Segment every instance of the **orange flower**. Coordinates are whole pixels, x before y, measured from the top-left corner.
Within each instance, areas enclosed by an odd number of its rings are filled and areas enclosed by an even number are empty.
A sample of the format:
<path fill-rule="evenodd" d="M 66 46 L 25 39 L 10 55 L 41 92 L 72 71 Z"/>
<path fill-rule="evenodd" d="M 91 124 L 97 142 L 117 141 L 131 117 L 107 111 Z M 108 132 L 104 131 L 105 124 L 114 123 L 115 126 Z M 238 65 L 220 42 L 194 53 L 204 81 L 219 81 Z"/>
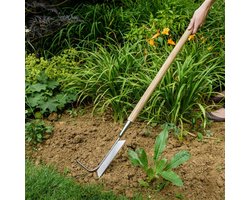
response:
<path fill-rule="evenodd" d="M 169 33 L 170 29 L 168 28 L 164 28 L 162 32 L 160 32 L 164 35 L 169 35 Z"/>
<path fill-rule="evenodd" d="M 154 46 L 155 46 L 155 44 L 154 39 L 149 39 L 148 41 L 149 45 Z"/>
<path fill-rule="evenodd" d="M 188 38 L 189 42 L 190 40 L 194 40 L 195 34 L 193 34 L 189 36 Z"/>
<path fill-rule="evenodd" d="M 157 38 L 160 34 L 160 30 L 157 30 L 157 33 L 150 39 L 154 39 Z"/>
<path fill-rule="evenodd" d="M 176 44 L 171 38 L 169 39 L 168 39 L 167 43 L 171 45 L 175 45 Z"/>

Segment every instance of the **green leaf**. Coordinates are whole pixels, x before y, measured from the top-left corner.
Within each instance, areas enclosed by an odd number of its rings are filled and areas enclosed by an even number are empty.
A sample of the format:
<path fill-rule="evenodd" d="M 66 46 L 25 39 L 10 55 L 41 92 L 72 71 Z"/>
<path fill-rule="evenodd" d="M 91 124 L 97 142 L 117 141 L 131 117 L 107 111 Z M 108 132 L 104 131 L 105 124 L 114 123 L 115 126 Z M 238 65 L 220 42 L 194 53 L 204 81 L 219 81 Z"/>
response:
<path fill-rule="evenodd" d="M 206 111 L 204 107 L 203 105 L 202 107 L 202 105 L 198 103 L 198 105 L 200 108 L 200 109 L 202 112 L 204 118 L 204 122 L 203 126 L 205 130 L 206 124 L 207 122 L 206 121 L 207 117 L 206 119 Z"/>
<path fill-rule="evenodd" d="M 67 93 L 67 102 L 69 102 L 76 101 L 77 97 L 78 96 L 74 93 Z"/>
<path fill-rule="evenodd" d="M 39 92 L 43 90 L 46 90 L 46 86 L 47 88 L 46 84 L 37 83 L 33 85 L 31 85 L 28 89 L 28 91 L 32 92 L 30 93 L 35 92 Z"/>
<path fill-rule="evenodd" d="M 57 94 L 56 97 L 55 97 L 60 105 L 60 107 L 62 107 L 67 103 L 66 99 L 67 101 L 67 96 L 64 94 Z"/>
<path fill-rule="evenodd" d="M 51 112 L 55 112 L 57 111 L 57 107 L 59 104 L 57 100 L 53 98 L 49 98 L 48 100 L 41 105 L 40 106 L 42 110 L 42 111 L 40 112 L 45 113 L 48 109 L 51 114 Z"/>
<path fill-rule="evenodd" d="M 165 168 L 167 163 L 167 159 L 165 158 L 162 159 L 158 161 L 156 161 L 156 174 L 160 174 L 164 169 Z"/>
<path fill-rule="evenodd" d="M 128 152 L 128 156 L 132 164 L 132 165 L 136 166 L 140 166 L 141 165 L 140 160 L 137 153 L 134 151 L 129 149 Z"/>
<path fill-rule="evenodd" d="M 36 120 L 37 119 L 42 119 L 43 117 L 42 113 L 41 112 L 37 112 L 34 114 Z"/>
<path fill-rule="evenodd" d="M 153 169 L 152 168 L 148 168 L 146 171 L 147 177 L 148 175 L 149 183 L 155 176 L 155 174 Z"/>
<path fill-rule="evenodd" d="M 57 81 L 51 80 L 47 82 L 47 87 L 53 90 L 54 89 L 58 86 L 59 86 L 59 83 Z"/>
<path fill-rule="evenodd" d="M 61 94 L 58 94 L 54 97 L 58 100 L 59 104 L 58 108 L 61 109 L 65 106 L 65 104 L 69 103 L 76 100 L 76 95 L 69 94 L 65 94 L 59 93 Z"/>
<path fill-rule="evenodd" d="M 166 170 L 172 169 L 177 167 L 188 160 L 189 160 L 190 156 L 191 156 L 190 153 L 184 150 L 183 150 L 179 152 L 172 157 L 170 163 L 166 166 Z"/>
<path fill-rule="evenodd" d="M 168 126 L 165 126 L 162 132 L 157 136 L 155 145 L 154 150 L 154 158 L 152 159 L 156 160 L 158 159 L 164 150 L 166 145 L 166 141 L 168 136 L 168 132 L 169 130 Z"/>
<path fill-rule="evenodd" d="M 42 93 L 38 94 L 33 95 L 35 96 L 28 97 L 26 98 L 26 102 L 29 106 L 33 108 L 39 106 L 39 104 L 43 103 L 44 101 L 44 97 Z"/>
<path fill-rule="evenodd" d="M 177 186 L 183 186 L 183 183 L 181 179 L 175 172 L 169 170 L 167 171 L 163 171 L 161 174 L 161 175 L 165 180 L 169 181 L 173 184 Z"/>
<path fill-rule="evenodd" d="M 131 163 L 135 166 L 140 166 L 146 171 L 148 167 L 148 161 L 146 153 L 143 148 L 142 150 L 141 148 L 135 151 L 131 150 L 128 150 L 129 160 L 130 158 Z"/>
<path fill-rule="evenodd" d="M 197 137 L 198 141 L 202 141 L 203 139 L 203 134 L 199 132 L 198 131 Z"/>
<path fill-rule="evenodd" d="M 141 186 L 145 187 L 149 187 L 149 184 L 147 182 L 143 180 L 140 180 L 138 181 Z"/>
<path fill-rule="evenodd" d="M 158 37 L 158 39 L 157 40 L 161 43 L 159 44 L 163 45 L 163 38 L 162 37 Z"/>
<path fill-rule="evenodd" d="M 46 126 L 45 129 L 46 129 L 46 133 L 52 133 L 53 131 L 53 126 Z"/>
<path fill-rule="evenodd" d="M 137 150 L 136 151 L 138 155 L 138 157 L 142 166 L 144 170 L 147 170 L 148 166 L 148 162 L 147 155 L 144 149 L 141 148 Z"/>
<path fill-rule="evenodd" d="M 46 71 L 41 71 L 41 72 L 37 78 L 38 81 L 41 82 L 46 83 L 48 79 L 48 77 L 45 72 Z"/>

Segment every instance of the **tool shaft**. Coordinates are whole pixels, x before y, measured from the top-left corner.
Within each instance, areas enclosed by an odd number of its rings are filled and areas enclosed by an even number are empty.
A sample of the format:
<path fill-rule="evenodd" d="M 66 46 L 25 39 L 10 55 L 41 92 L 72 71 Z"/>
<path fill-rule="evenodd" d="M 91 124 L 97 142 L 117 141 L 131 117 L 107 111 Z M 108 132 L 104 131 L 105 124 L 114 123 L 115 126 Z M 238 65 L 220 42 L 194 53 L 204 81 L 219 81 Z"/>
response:
<path fill-rule="evenodd" d="M 157 86 L 164 76 L 167 70 L 171 64 L 182 47 L 185 43 L 191 33 L 191 31 L 187 29 L 182 36 L 164 63 L 155 77 L 144 93 L 140 100 L 137 104 L 132 112 L 128 118 L 129 121 L 134 122 L 137 117 L 142 109 Z"/>

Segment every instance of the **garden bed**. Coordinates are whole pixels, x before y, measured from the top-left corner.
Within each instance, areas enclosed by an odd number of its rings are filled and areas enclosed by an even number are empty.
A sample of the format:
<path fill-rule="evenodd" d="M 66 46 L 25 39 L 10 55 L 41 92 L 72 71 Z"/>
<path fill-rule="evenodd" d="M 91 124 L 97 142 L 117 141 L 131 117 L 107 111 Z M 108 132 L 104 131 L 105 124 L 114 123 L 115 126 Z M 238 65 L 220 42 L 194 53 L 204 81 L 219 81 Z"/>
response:
<path fill-rule="evenodd" d="M 164 152 L 164 156 L 170 158 L 180 150 L 188 150 L 191 154 L 191 159 L 185 163 L 176 170 L 177 174 L 181 177 L 184 183 L 184 187 L 178 187 L 170 184 L 160 191 L 158 191 L 152 186 L 148 188 L 142 187 L 137 181 L 145 178 L 144 172 L 139 168 L 132 166 L 128 158 L 127 150 L 143 147 L 149 155 L 153 155 L 153 148 L 156 137 L 162 129 L 158 126 L 153 127 L 141 122 L 134 122 L 122 138 L 127 140 L 124 146 L 104 174 L 100 179 L 93 173 L 89 173 L 84 170 L 76 163 L 76 158 L 90 167 L 94 167 L 108 151 L 116 139 L 123 125 L 112 121 L 111 115 L 99 116 L 92 116 L 89 111 L 84 114 L 73 118 L 66 114 L 64 114 L 57 120 L 50 122 L 54 127 L 53 135 L 43 143 L 38 145 L 36 151 L 32 150 L 27 146 L 26 155 L 34 160 L 36 164 L 44 163 L 54 165 L 60 172 L 72 177 L 78 182 L 82 183 L 101 184 L 108 190 L 112 190 L 118 194 L 123 194 L 130 198 L 137 193 L 142 193 L 144 198 L 157 199 L 207 199 L 209 200 L 224 199 L 225 160 L 225 151 L 224 147 L 225 143 L 224 127 L 224 123 L 212 123 L 209 128 L 212 134 L 212 138 L 203 138 L 200 142 L 197 137 L 187 135 L 182 142 L 176 138 L 172 133 L 169 137 L 167 147 Z"/>

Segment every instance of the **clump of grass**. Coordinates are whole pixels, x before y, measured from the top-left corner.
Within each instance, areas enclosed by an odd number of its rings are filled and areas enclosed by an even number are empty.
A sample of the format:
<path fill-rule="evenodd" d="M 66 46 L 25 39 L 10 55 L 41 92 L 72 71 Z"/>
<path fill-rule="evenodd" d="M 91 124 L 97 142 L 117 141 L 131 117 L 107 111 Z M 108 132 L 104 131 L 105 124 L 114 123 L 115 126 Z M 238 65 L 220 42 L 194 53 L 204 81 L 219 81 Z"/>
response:
<path fill-rule="evenodd" d="M 168 45 L 161 49 L 164 53 L 158 50 L 150 49 L 145 52 L 147 45 L 145 41 L 139 41 L 133 45 L 127 44 L 122 46 L 116 45 L 109 45 L 105 47 L 98 45 L 98 49 L 94 52 L 87 52 L 83 53 L 84 64 L 76 70 L 76 73 L 65 81 L 68 83 L 65 90 L 72 90 L 79 91 L 79 101 L 82 102 L 90 98 L 94 103 L 94 108 L 104 112 L 111 108 L 114 114 L 114 119 L 122 122 L 128 115 L 135 105 L 139 100 L 148 86 L 151 82 L 173 47 Z M 177 124 L 181 124 L 185 122 L 191 123 L 191 119 L 194 117 L 203 119 L 204 112 L 208 98 L 213 94 L 213 89 L 218 83 L 223 85 L 224 77 L 224 73 L 220 57 L 214 57 L 212 52 L 205 51 L 203 52 L 196 52 L 197 44 L 191 41 L 182 51 L 170 68 L 166 75 L 159 86 L 153 94 L 148 103 L 142 112 L 139 118 L 152 122 L 166 122 Z M 200 115 L 197 117 L 197 110 L 201 110 Z"/>
<path fill-rule="evenodd" d="M 97 199 L 110 200 L 126 200 L 127 198 L 121 195 L 117 196 L 111 191 L 104 191 L 100 185 L 80 185 L 75 182 L 70 178 L 59 174 L 53 167 L 43 166 L 36 166 L 30 161 L 26 161 L 25 180 L 25 199 L 29 200 L 40 199 L 54 200 L 59 199 L 69 199 L 80 200 L 84 199 L 93 200 Z M 132 199 L 141 199 L 141 196 L 136 196 Z"/>

